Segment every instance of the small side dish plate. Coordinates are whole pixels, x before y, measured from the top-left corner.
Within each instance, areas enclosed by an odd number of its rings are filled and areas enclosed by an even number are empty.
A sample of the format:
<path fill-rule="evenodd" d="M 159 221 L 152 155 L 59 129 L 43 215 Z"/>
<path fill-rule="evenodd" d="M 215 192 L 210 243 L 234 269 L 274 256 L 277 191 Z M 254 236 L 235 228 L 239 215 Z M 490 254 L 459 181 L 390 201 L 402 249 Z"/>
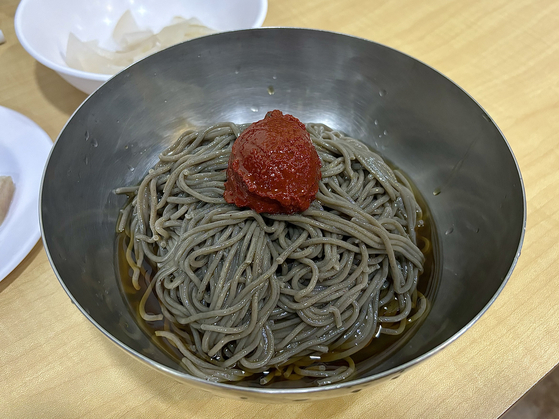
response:
<path fill-rule="evenodd" d="M 44 167 L 53 144 L 49 136 L 34 122 L 28 118 L 10 109 L 0 106 L 0 176 L 11 176 L 15 185 L 15 191 L 9 211 L 0 228 L 0 281 L 6 277 L 27 255 L 40 238 L 39 217 L 39 191 Z"/>

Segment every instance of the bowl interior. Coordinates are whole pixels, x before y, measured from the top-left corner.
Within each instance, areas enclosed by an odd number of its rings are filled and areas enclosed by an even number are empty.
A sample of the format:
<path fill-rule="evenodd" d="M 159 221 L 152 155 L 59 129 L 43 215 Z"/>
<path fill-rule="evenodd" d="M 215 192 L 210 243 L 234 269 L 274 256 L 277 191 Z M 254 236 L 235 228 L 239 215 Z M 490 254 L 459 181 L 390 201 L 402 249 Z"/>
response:
<path fill-rule="evenodd" d="M 130 10 L 140 26 L 156 32 L 168 24 L 174 16 L 181 16 L 185 18 L 196 17 L 206 25 L 219 31 L 232 30 L 262 26 L 266 13 L 267 0 L 237 0 L 233 1 L 215 0 L 198 1 L 192 0 L 166 0 L 164 6 L 157 0 L 117 0 L 95 1 L 60 0 L 23 0 L 17 10 L 16 25 L 20 41 L 31 54 L 42 63 L 56 70 L 68 68 L 65 61 L 66 48 L 70 31 L 83 41 L 99 40 L 102 47 L 110 49 L 116 49 L 112 39 L 112 31 L 116 23 L 126 10 Z"/>
<path fill-rule="evenodd" d="M 218 34 L 181 44 L 141 61 L 116 76 L 86 100 L 69 121 L 56 142 L 43 179 L 41 213 L 44 243 L 58 278 L 78 307 L 111 339 L 151 365 L 178 378 L 229 395 L 246 391 L 269 396 L 275 391 L 288 395 L 301 390 L 324 397 L 368 385 L 385 376 L 397 374 L 455 338 L 480 316 L 502 288 L 515 263 L 523 236 L 525 214 L 523 186 L 516 163 L 503 135 L 479 105 L 453 83 L 429 67 L 401 53 L 369 41 L 328 32 L 294 29 L 261 29 Z M 429 206 L 437 232 L 437 269 L 439 289 L 428 318 L 409 342 L 375 369 L 363 361 L 355 380 L 323 389 L 297 389 L 298 382 L 290 382 L 290 388 L 253 389 L 249 383 L 238 386 L 206 383 L 181 373 L 175 361 L 166 356 L 141 332 L 123 299 L 115 272 L 115 223 L 125 198 L 111 192 L 118 186 L 136 184 L 157 159 L 157 155 L 185 129 L 226 120 L 243 123 L 260 119 L 271 109 L 279 109 L 306 121 L 323 122 L 371 145 L 411 178 Z"/>

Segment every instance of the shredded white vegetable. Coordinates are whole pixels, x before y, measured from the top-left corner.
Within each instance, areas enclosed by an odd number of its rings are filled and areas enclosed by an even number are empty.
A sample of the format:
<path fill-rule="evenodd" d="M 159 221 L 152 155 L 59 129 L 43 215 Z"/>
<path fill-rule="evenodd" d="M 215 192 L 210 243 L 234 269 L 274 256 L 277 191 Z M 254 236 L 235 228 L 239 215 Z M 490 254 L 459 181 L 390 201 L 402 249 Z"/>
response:
<path fill-rule="evenodd" d="M 169 24 L 157 33 L 139 26 L 129 9 L 123 15 L 116 24 L 111 37 L 118 48 L 115 52 L 99 46 L 99 40 L 83 42 L 75 34 L 70 33 L 68 41 L 65 60 L 69 67 L 84 71 L 110 75 L 114 74 L 142 58 L 181 42 L 216 32 L 216 31 L 204 25 L 196 18 L 185 19 L 181 17 L 174 17 Z"/>

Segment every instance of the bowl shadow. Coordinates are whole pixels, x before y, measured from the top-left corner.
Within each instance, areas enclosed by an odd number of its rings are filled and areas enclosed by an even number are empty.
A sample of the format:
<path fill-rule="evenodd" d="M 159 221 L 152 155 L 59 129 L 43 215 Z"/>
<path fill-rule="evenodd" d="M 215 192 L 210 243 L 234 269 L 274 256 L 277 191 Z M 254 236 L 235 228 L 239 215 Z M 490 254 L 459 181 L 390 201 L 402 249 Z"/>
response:
<path fill-rule="evenodd" d="M 35 67 L 34 71 L 40 91 L 47 100 L 60 111 L 70 117 L 81 104 L 86 99 L 88 95 L 68 83 L 54 71 L 35 61 Z"/>
<path fill-rule="evenodd" d="M 31 250 L 21 262 L 0 282 L 0 294 L 11 285 L 31 264 L 36 258 L 42 249 L 42 242 L 40 239 L 34 246 Z"/>

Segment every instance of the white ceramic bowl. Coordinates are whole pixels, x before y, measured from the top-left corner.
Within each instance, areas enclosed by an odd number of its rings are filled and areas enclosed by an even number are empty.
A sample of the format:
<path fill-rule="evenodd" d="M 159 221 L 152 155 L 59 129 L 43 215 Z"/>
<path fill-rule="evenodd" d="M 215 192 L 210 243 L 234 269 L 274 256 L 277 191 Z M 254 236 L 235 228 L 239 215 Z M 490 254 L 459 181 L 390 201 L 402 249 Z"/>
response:
<path fill-rule="evenodd" d="M 18 39 L 26 51 L 42 64 L 54 70 L 69 83 L 88 94 L 94 91 L 112 76 L 82 71 L 71 68 L 65 63 L 65 53 L 70 31 L 83 41 L 99 40 L 102 46 L 107 44 L 111 37 L 113 28 L 120 17 L 129 9 L 141 27 L 145 27 L 157 32 L 167 25 L 174 16 L 180 16 L 185 18 L 196 17 L 207 26 L 220 31 L 260 27 L 264 21 L 267 11 L 267 0 L 86 0 L 21 0 L 15 16 L 15 28 Z"/>

